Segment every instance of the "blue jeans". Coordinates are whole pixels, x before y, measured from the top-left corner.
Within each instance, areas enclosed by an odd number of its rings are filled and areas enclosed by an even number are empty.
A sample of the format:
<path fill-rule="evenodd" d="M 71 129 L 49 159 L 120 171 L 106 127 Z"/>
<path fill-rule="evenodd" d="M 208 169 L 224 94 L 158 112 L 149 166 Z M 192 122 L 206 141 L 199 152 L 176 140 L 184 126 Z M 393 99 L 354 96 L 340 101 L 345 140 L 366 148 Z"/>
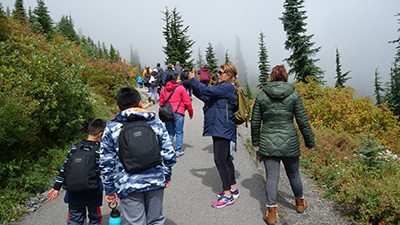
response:
<path fill-rule="evenodd" d="M 165 122 L 165 124 L 166 128 L 169 134 L 170 139 L 173 145 L 174 139 L 175 134 L 176 136 L 176 146 L 175 151 L 179 152 L 182 151 L 183 137 L 184 133 L 183 135 L 184 120 L 185 116 L 179 113 L 175 113 L 174 120 L 175 121 Z"/>

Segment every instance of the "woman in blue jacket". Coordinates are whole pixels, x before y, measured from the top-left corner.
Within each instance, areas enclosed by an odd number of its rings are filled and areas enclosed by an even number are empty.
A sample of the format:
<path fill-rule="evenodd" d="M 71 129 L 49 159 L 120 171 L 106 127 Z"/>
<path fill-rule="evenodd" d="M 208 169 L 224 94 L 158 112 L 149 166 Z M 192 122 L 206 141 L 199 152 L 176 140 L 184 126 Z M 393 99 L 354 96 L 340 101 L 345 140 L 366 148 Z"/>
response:
<path fill-rule="evenodd" d="M 239 192 L 236 187 L 235 170 L 230 153 L 230 141 L 236 141 L 236 126 L 232 118 L 237 107 L 236 98 L 236 91 L 235 84 L 237 87 L 239 83 L 236 78 L 237 70 L 232 64 L 225 64 L 220 67 L 218 74 L 218 83 L 214 86 L 207 86 L 195 78 L 194 70 L 189 74 L 188 78 L 193 88 L 194 95 L 205 103 L 204 110 L 205 115 L 204 120 L 203 136 L 212 136 L 213 141 L 214 161 L 219 172 L 223 187 L 223 192 L 217 192 L 218 200 L 212 202 L 212 206 L 216 208 L 220 208 L 234 203 L 234 198 L 239 198 Z"/>

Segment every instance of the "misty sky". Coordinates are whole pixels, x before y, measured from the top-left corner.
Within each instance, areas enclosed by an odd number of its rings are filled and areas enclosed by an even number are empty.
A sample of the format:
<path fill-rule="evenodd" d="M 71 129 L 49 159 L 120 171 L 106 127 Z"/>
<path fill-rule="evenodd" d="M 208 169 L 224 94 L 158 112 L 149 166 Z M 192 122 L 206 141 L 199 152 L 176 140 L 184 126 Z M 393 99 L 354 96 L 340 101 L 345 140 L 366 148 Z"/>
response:
<path fill-rule="evenodd" d="M 166 6 L 171 11 L 175 6 L 184 18 L 184 25 L 189 25 L 188 36 L 195 41 L 192 56 L 196 61 L 199 47 L 205 57 L 205 49 L 210 41 L 216 48 L 227 50 L 231 60 L 235 60 L 236 48 L 236 36 L 240 38 L 241 49 L 251 84 L 255 84 L 258 79 L 258 67 L 259 35 L 262 30 L 266 36 L 265 40 L 271 67 L 280 64 L 286 64 L 282 61 L 290 55 L 284 48 L 286 37 L 280 18 L 283 11 L 283 0 L 255 0 L 249 1 L 207 0 L 199 1 L 177 0 L 152 0 L 148 1 L 118 0 L 111 1 L 99 0 L 70 0 L 66 1 L 56 0 L 44 0 L 52 18 L 55 22 L 59 21 L 62 15 L 71 15 L 74 21 L 75 29 L 96 42 L 104 42 L 107 46 L 111 44 L 118 49 L 124 59 L 130 60 L 130 46 L 138 52 L 141 64 L 154 67 L 158 61 L 164 65 L 165 57 L 161 47 L 166 45 L 162 32 L 165 23 L 162 19 Z M 354 87 L 357 91 L 357 96 L 373 95 L 374 72 L 377 67 L 384 82 L 388 81 L 390 68 L 395 56 L 395 45 L 387 42 L 397 39 L 400 35 L 397 31 L 400 26 L 395 15 L 400 12 L 400 0 L 305 0 L 303 11 L 307 11 L 307 34 L 315 34 L 311 41 L 315 42 L 314 47 L 321 47 L 320 52 L 315 56 L 321 60 L 316 64 L 325 72 L 324 78 L 329 86 L 333 86 L 335 82 L 336 70 L 336 55 L 335 49 L 337 45 L 341 55 L 342 73 L 351 70 L 349 76 L 353 77 L 345 84 Z M 36 0 L 24 0 L 24 6 L 26 10 L 37 7 Z M 15 0 L 1 0 L 4 9 L 13 9 Z"/>

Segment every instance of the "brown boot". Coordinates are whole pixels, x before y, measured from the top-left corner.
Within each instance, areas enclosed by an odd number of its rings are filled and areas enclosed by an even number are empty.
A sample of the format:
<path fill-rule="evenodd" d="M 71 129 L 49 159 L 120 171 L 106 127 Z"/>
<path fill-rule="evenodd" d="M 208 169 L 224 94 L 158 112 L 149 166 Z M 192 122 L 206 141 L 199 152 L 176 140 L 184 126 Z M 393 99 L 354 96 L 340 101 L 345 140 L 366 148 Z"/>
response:
<path fill-rule="evenodd" d="M 272 206 L 274 207 L 267 207 L 267 212 L 264 214 L 263 219 L 268 225 L 274 225 L 276 223 L 277 213 L 277 206 Z"/>
<path fill-rule="evenodd" d="M 300 199 L 295 199 L 296 203 L 297 211 L 299 213 L 303 213 L 305 209 L 306 209 L 308 205 L 306 199 L 302 198 L 298 198 Z"/>

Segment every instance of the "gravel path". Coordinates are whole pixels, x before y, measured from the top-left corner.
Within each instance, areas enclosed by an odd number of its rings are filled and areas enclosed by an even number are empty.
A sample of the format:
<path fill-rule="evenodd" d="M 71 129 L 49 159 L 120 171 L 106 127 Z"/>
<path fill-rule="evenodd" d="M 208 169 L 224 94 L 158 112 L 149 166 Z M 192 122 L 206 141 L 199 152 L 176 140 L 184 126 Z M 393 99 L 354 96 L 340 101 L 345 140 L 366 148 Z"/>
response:
<path fill-rule="evenodd" d="M 173 168 L 173 174 L 171 186 L 165 190 L 163 213 L 166 217 L 165 225 L 186 224 L 197 224 L 208 225 L 217 224 L 221 225 L 236 224 L 265 224 L 262 218 L 266 208 L 265 203 L 265 194 L 264 190 L 265 182 L 263 174 L 258 171 L 254 162 L 246 150 L 244 142 L 249 136 L 249 129 L 242 125 L 238 129 L 240 138 L 238 139 L 237 150 L 234 154 L 234 161 L 238 186 L 241 195 L 233 205 L 220 209 L 211 208 L 211 202 L 216 200 L 215 193 L 221 190 L 221 182 L 213 160 L 212 143 L 211 137 L 202 137 L 203 119 L 202 107 L 203 103 L 193 97 L 193 104 L 195 112 L 194 118 L 190 120 L 186 115 L 184 127 L 184 145 L 185 155 L 179 158 L 177 163 Z M 322 193 L 315 187 L 314 182 L 303 175 L 304 194 L 308 201 L 310 207 L 302 214 L 298 214 L 295 209 L 294 199 L 289 183 L 282 166 L 278 194 L 278 211 L 279 217 L 276 224 L 353 224 L 344 221 L 337 205 L 324 198 Z M 64 190 L 54 202 L 45 201 L 40 204 L 35 204 L 34 212 L 24 217 L 19 224 L 24 225 L 39 224 L 44 225 L 65 224 L 67 213 L 67 205 L 63 202 Z M 102 205 L 103 218 L 103 224 L 108 224 L 109 211 L 106 203 Z M 149 110 L 158 111 L 158 106 L 150 106 Z M 40 198 L 35 202 L 41 202 Z"/>

